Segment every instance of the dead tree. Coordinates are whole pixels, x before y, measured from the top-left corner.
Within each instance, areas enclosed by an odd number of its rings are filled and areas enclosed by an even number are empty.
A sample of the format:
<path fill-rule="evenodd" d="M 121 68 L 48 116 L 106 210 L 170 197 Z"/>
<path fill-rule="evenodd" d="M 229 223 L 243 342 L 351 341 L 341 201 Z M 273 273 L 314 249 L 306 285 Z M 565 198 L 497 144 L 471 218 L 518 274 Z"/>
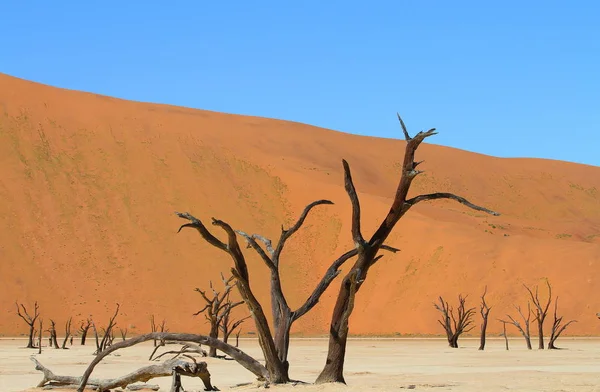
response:
<path fill-rule="evenodd" d="M 29 336 L 28 341 L 27 348 L 35 348 L 34 343 L 34 336 L 35 322 L 40 315 L 37 300 L 34 304 L 34 314 L 31 316 L 23 304 L 19 304 L 15 302 L 17 313 L 17 315 L 25 321 L 29 327 Z M 23 313 L 20 313 L 22 309 Z"/>
<path fill-rule="evenodd" d="M 544 349 L 544 339 L 543 324 L 547 315 L 548 310 L 551 302 L 551 298 L 552 292 L 550 283 L 546 279 L 546 283 L 548 287 L 548 299 L 544 306 L 539 299 L 538 290 L 538 286 L 535 287 L 535 295 L 530 288 L 525 285 L 524 286 L 530 295 L 533 304 L 535 308 L 535 321 L 537 321 L 538 329 L 538 349 Z"/>
<path fill-rule="evenodd" d="M 190 223 L 182 225 L 178 232 L 187 227 L 195 228 L 207 242 L 229 254 L 233 260 L 235 266 L 231 270 L 232 274 L 236 279 L 236 285 L 242 298 L 247 305 L 252 315 L 256 325 L 260 346 L 262 350 L 271 382 L 276 383 L 284 383 L 289 381 L 288 373 L 278 356 L 267 320 L 261 305 L 254 295 L 251 289 L 247 264 L 236 237 L 236 234 L 230 225 L 220 220 L 213 218 L 212 224 L 221 228 L 225 231 L 228 237 L 227 243 L 223 242 L 210 233 L 201 221 L 187 213 L 176 213 L 182 218 L 190 220 Z"/>
<path fill-rule="evenodd" d="M 41 354 L 42 352 L 42 341 L 43 321 L 40 317 L 39 320 L 39 326 L 38 345 L 38 354 Z"/>
<path fill-rule="evenodd" d="M 82 321 L 79 328 L 79 332 L 81 333 L 81 345 L 85 345 L 86 340 L 88 332 L 92 324 L 91 320 L 87 318 L 86 323 L 85 325 Z"/>
<path fill-rule="evenodd" d="M 115 313 L 110 318 L 108 324 L 106 328 L 102 328 L 102 339 L 99 338 L 98 330 L 92 318 L 91 321 L 91 325 L 95 335 L 96 346 L 96 350 L 93 355 L 96 355 L 104 351 L 107 347 L 111 346 L 114 339 L 114 332 L 113 330 L 116 325 L 116 319 L 119 312 L 120 306 L 117 302 Z"/>
<path fill-rule="evenodd" d="M 421 171 L 416 168 L 421 162 L 415 162 L 415 152 L 424 139 L 436 134 L 435 128 L 410 137 L 402 119 L 398 116 L 406 141 L 406 145 L 401 175 L 394 199 L 387 215 L 383 220 L 378 228 L 368 241 L 363 237 L 361 229 L 361 213 L 359 199 L 352 178 L 349 164 L 343 159 L 345 187 L 352 205 L 352 237 L 358 253 L 358 259 L 343 279 L 331 319 L 328 354 L 324 368 L 316 380 L 317 383 L 336 382 L 344 383 L 343 370 L 349 326 L 348 322 L 353 309 L 353 305 L 356 293 L 362 286 L 366 279 L 369 269 L 382 257 L 378 254 L 382 246 L 397 223 L 409 209 L 420 202 L 441 199 L 450 199 L 458 202 L 472 209 L 494 215 L 500 215 L 486 208 L 475 205 L 464 198 L 450 193 L 436 193 L 419 195 L 408 199 L 408 193 L 412 182 Z"/>
<path fill-rule="evenodd" d="M 66 345 L 67 345 L 68 340 L 71 335 L 71 325 L 72 317 L 70 317 L 66 323 L 65 326 L 65 337 L 62 344 L 61 348 L 63 349 L 67 349 Z"/>
<path fill-rule="evenodd" d="M 203 308 L 194 314 L 195 317 L 203 313 L 210 326 L 209 336 L 218 340 L 220 330 L 225 334 L 223 340 L 226 344 L 230 334 L 244 319 L 233 322 L 230 316 L 232 310 L 236 307 L 244 303 L 244 301 L 231 302 L 230 295 L 233 286 L 231 283 L 235 277 L 232 276 L 227 279 L 221 274 L 221 278 L 225 289 L 221 292 L 216 291 L 211 280 L 209 286 L 212 292 L 208 296 L 206 292 L 198 288 L 195 289 L 202 297 L 206 304 Z M 217 357 L 216 348 L 210 348 L 208 357 Z"/>
<path fill-rule="evenodd" d="M 559 349 L 555 345 L 555 343 L 558 338 L 570 324 L 578 321 L 572 320 L 563 324 L 563 317 L 557 317 L 558 295 L 555 300 L 554 314 L 554 318 L 551 333 L 550 339 L 548 345 L 548 349 Z"/>
<path fill-rule="evenodd" d="M 156 323 L 154 315 L 150 315 L 150 320 L 151 328 L 152 332 L 167 332 L 166 325 L 166 321 L 167 320 L 163 319 L 160 325 Z M 153 342 L 154 347 L 158 347 L 159 345 L 155 339 Z M 160 345 L 164 345 L 161 341 Z"/>
<path fill-rule="evenodd" d="M 51 318 L 50 321 L 50 328 L 46 331 L 50 333 L 49 340 L 49 346 L 58 349 L 60 348 L 57 341 L 57 335 L 56 330 L 55 323 Z"/>
<path fill-rule="evenodd" d="M 458 340 L 461 334 L 470 331 L 473 327 L 472 322 L 472 318 L 475 312 L 475 308 L 465 309 L 466 298 L 459 294 L 459 304 L 457 308 L 457 314 L 455 315 L 454 310 L 440 295 L 439 300 L 439 304 L 434 303 L 435 308 L 442 313 L 442 319 L 438 320 L 446 332 L 448 342 L 450 347 L 454 348 L 458 348 Z"/>
<path fill-rule="evenodd" d="M 505 347 L 508 352 L 509 349 L 509 344 L 506 331 L 506 327 L 507 321 L 501 320 L 499 319 L 500 323 L 501 321 L 503 325 L 503 336 L 505 340 Z"/>
<path fill-rule="evenodd" d="M 486 331 L 488 322 L 488 318 L 491 307 L 488 306 L 485 299 L 485 296 L 487 292 L 487 286 L 486 286 L 483 293 L 481 297 L 480 312 L 482 319 L 481 329 L 480 342 L 479 350 L 484 350 L 486 342 Z"/>
<path fill-rule="evenodd" d="M 125 341 L 126 339 L 127 334 L 128 330 L 127 328 L 123 330 L 124 329 L 119 328 L 120 336 L 121 334 L 122 341 Z"/>
<path fill-rule="evenodd" d="M 518 329 L 524 338 L 526 343 L 527 348 L 530 350 L 532 349 L 530 333 L 530 321 L 532 312 L 529 301 L 527 305 L 528 309 L 527 318 L 523 313 L 520 306 L 514 306 L 520 315 L 523 320 L 524 324 L 525 325 L 521 325 L 517 320 L 515 320 L 512 316 L 508 315 L 507 316 L 512 324 Z M 510 321 L 499 320 L 505 323 Z"/>
<path fill-rule="evenodd" d="M 219 326 L 220 329 L 223 334 L 223 342 L 228 343 L 229 338 L 232 333 L 247 319 L 251 317 L 250 315 L 244 317 L 237 320 L 232 319 L 230 309 L 224 314 L 224 316 Z M 238 346 L 240 329 L 236 334 L 236 347 Z"/>

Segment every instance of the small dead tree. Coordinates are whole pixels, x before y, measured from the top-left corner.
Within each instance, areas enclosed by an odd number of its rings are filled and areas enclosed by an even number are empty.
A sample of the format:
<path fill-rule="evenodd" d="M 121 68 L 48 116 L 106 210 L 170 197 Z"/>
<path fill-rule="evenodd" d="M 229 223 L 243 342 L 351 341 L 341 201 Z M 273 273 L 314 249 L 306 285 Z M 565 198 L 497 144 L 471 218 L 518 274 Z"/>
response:
<path fill-rule="evenodd" d="M 486 342 L 486 331 L 488 322 L 488 318 L 491 307 L 488 306 L 485 299 L 485 295 L 487 294 L 487 286 L 486 286 L 483 293 L 481 297 L 480 312 L 482 319 L 481 329 L 480 342 L 479 350 L 484 350 Z"/>
<path fill-rule="evenodd" d="M 424 194 L 408 198 L 408 194 L 413 180 L 422 172 L 416 168 L 423 162 L 415 161 L 415 153 L 420 145 L 426 138 L 436 134 L 435 128 L 410 136 L 402 119 L 398 114 L 398 119 L 402 128 L 406 142 L 404 158 L 402 166 L 401 175 L 394 198 L 388 213 L 369 240 L 365 240 L 362 233 L 361 224 L 361 212 L 359 199 L 352 178 L 349 164 L 343 159 L 345 188 L 352 204 L 352 237 L 359 257 L 343 279 L 341 285 L 332 315 L 329 333 L 329 344 L 326 362 L 316 381 L 318 383 L 338 382 L 345 383 L 343 372 L 349 326 L 349 319 L 352 314 L 355 296 L 366 280 L 369 270 L 381 257 L 379 252 L 398 221 L 414 206 L 422 202 L 441 199 L 448 199 L 456 201 L 472 209 L 496 216 L 500 214 L 486 208 L 475 205 L 464 198 L 450 193 L 438 193 Z"/>
<path fill-rule="evenodd" d="M 454 310 L 440 295 L 439 300 L 439 304 L 434 303 L 435 308 L 442 313 L 442 318 L 438 321 L 444 329 L 446 333 L 449 346 L 453 348 L 458 348 L 458 340 L 461 334 L 470 331 L 473 327 L 472 322 L 472 318 L 475 312 L 475 308 L 466 309 L 465 305 L 467 296 L 463 297 L 462 294 L 458 296 L 459 304 L 457 308 L 457 314 L 455 315 Z"/>
<path fill-rule="evenodd" d="M 208 282 L 212 293 L 207 295 L 206 291 L 196 288 L 195 291 L 200 293 L 206 304 L 203 308 L 194 314 L 195 317 L 203 313 L 210 326 L 209 337 L 218 339 L 220 331 L 224 329 L 225 336 L 223 340 L 226 343 L 230 333 L 229 328 L 232 327 L 230 320 L 230 312 L 236 307 L 244 303 L 244 301 L 232 302 L 230 299 L 230 294 L 233 287 L 231 283 L 234 279 L 233 275 L 227 279 L 221 273 L 221 278 L 224 285 L 224 291 L 218 292 L 214 287 L 212 281 Z M 208 357 L 217 357 L 216 348 L 210 347 Z"/>
<path fill-rule="evenodd" d="M 123 331 L 123 329 L 119 328 L 120 334 L 123 342 L 124 341 L 126 340 L 126 338 L 128 330 L 126 327 Z"/>
<path fill-rule="evenodd" d="M 17 313 L 17 315 L 25 321 L 29 327 L 29 336 L 28 341 L 27 348 L 35 348 L 34 343 L 34 335 L 35 323 L 39 316 L 40 316 L 38 303 L 35 300 L 34 307 L 34 311 L 33 315 L 30 315 L 26 308 L 23 304 L 19 304 L 15 302 Z M 20 313 L 22 309 L 23 313 Z"/>
<path fill-rule="evenodd" d="M 150 323 L 152 332 L 166 332 L 166 321 L 167 320 L 163 319 L 160 325 L 156 323 L 153 313 L 150 317 Z M 159 345 L 155 339 L 153 342 L 154 347 L 159 347 L 160 345 L 164 345 L 162 341 Z"/>
<path fill-rule="evenodd" d="M 66 345 L 67 345 L 68 340 L 71 335 L 71 327 L 72 317 L 70 317 L 66 323 L 65 326 L 65 337 L 62 344 L 61 348 L 63 349 L 67 349 Z"/>
<path fill-rule="evenodd" d="M 563 324 L 563 317 L 557 317 L 558 295 L 555 300 L 554 314 L 554 318 L 551 333 L 550 339 L 548 345 L 548 349 L 559 349 L 555 345 L 555 343 L 558 338 L 570 324 L 578 321 L 572 320 Z"/>
<path fill-rule="evenodd" d="M 38 344 L 38 354 L 41 354 L 42 352 L 42 341 L 43 321 L 40 317 L 39 320 L 39 325 Z"/>
<path fill-rule="evenodd" d="M 509 344 L 506 331 L 506 327 L 507 321 L 501 320 L 499 319 L 498 321 L 502 322 L 503 326 L 503 336 L 505 340 L 505 347 L 508 352 L 509 349 Z"/>
<path fill-rule="evenodd" d="M 527 348 L 530 350 L 532 349 L 530 333 L 530 322 L 532 313 L 530 304 L 528 301 L 527 307 L 528 309 L 527 316 L 524 315 L 522 311 L 520 306 L 514 306 L 523 320 L 523 325 L 520 323 L 510 315 L 506 315 L 509 319 L 511 324 L 513 324 L 520 332 L 524 338 L 526 343 Z M 505 323 L 509 321 L 499 320 Z"/>
<path fill-rule="evenodd" d="M 50 333 L 49 340 L 49 346 L 58 349 L 60 348 L 57 341 L 57 335 L 56 330 L 55 323 L 51 318 L 50 321 L 50 328 L 46 331 Z"/>
<path fill-rule="evenodd" d="M 93 355 L 97 355 L 107 349 L 106 348 L 111 346 L 114 339 L 114 332 L 113 330 L 116 325 L 116 319 L 119 312 L 120 306 L 117 302 L 115 313 L 110 318 L 108 324 L 106 328 L 102 328 L 102 339 L 99 338 L 98 330 L 92 318 L 91 321 L 91 325 L 95 335 L 96 346 L 96 350 Z"/>
<path fill-rule="evenodd" d="M 546 303 L 542 304 L 538 294 L 538 286 L 535 287 L 535 295 L 530 288 L 525 285 L 524 286 L 530 295 L 533 304 L 535 308 L 535 321 L 537 321 L 538 331 L 538 349 L 544 349 L 544 338 L 543 325 L 546 318 L 547 314 L 551 301 L 552 291 L 551 286 L 548 280 L 546 278 L 546 282 L 548 289 L 548 299 Z"/>
<path fill-rule="evenodd" d="M 219 326 L 220 329 L 223 334 L 223 342 L 228 343 L 229 338 L 232 333 L 247 319 L 251 317 L 249 315 L 234 321 L 230 315 L 230 310 L 225 313 L 225 314 Z M 238 346 L 240 329 L 236 334 L 236 347 Z"/>
<path fill-rule="evenodd" d="M 82 321 L 79 328 L 79 332 L 81 333 L 81 345 L 85 345 L 86 340 L 88 332 L 92 324 L 91 320 L 87 319 L 85 323 Z"/>

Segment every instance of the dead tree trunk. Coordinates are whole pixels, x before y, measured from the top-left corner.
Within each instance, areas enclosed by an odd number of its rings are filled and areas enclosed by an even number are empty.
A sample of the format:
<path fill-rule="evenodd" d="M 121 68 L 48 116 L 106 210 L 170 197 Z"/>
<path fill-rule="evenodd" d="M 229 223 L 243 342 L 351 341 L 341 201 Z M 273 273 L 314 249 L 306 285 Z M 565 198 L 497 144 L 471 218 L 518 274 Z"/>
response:
<path fill-rule="evenodd" d="M 273 382 L 270 378 L 270 372 L 259 362 L 240 350 L 217 339 L 213 339 L 207 336 L 191 334 L 169 333 L 164 333 L 156 332 L 151 334 L 140 335 L 122 342 L 116 343 L 97 355 L 91 362 L 81 378 L 79 383 L 78 392 L 83 392 L 94 369 L 106 356 L 120 349 L 130 347 L 140 343 L 156 339 L 157 340 L 173 342 L 191 342 L 208 346 L 216 346 L 218 350 L 226 353 L 244 367 L 258 377 L 259 380 L 264 380 L 269 382 Z"/>
<path fill-rule="evenodd" d="M 506 331 L 506 327 L 507 321 L 502 320 L 498 320 L 503 323 L 503 336 L 505 340 L 505 347 L 508 352 L 509 349 L 509 344 Z"/>
<path fill-rule="evenodd" d="M 312 209 L 319 205 L 330 205 L 334 203 L 328 200 L 318 200 L 307 205 L 294 225 L 288 229 L 282 229 L 277 245 L 274 249 L 271 240 L 261 235 L 256 234 L 250 235 L 242 231 L 235 231 L 246 239 L 248 246 L 255 250 L 270 270 L 271 300 L 271 307 L 274 329 L 274 342 L 277 353 L 285 368 L 289 369 L 288 356 L 290 337 L 290 333 L 293 323 L 310 311 L 318 302 L 322 295 L 330 285 L 333 280 L 340 274 L 339 268 L 349 259 L 357 255 L 359 251 L 355 249 L 345 253 L 332 263 L 309 297 L 298 309 L 291 310 L 283 293 L 280 275 L 280 262 L 281 254 L 288 239 L 300 229 Z M 396 252 L 397 249 L 383 245 L 381 249 Z M 264 248 L 259 243 L 263 244 Z"/>
<path fill-rule="evenodd" d="M 524 338 L 526 343 L 527 348 L 530 350 L 532 349 L 530 334 L 530 329 L 531 309 L 529 301 L 528 303 L 528 309 L 527 318 L 523 313 L 520 307 L 515 307 L 523 320 L 525 326 L 523 326 L 516 320 L 512 316 L 508 315 L 507 316 L 512 324 L 518 329 Z M 509 321 L 500 320 L 505 323 Z"/>
<path fill-rule="evenodd" d="M 143 367 L 133 372 L 114 379 L 92 379 L 87 382 L 88 386 L 92 386 L 100 392 L 121 388 L 125 389 L 129 385 L 138 382 L 146 382 L 153 378 L 169 376 L 174 373 L 190 377 L 198 377 L 203 381 L 206 391 L 218 390 L 211 385 L 211 376 L 208 371 L 206 362 L 191 362 L 180 359 L 171 359 L 159 364 L 155 364 Z M 57 375 L 43 365 L 36 358 L 32 357 L 30 359 L 36 364 L 35 369 L 43 372 L 43 379 L 37 384 L 38 389 L 48 385 L 70 387 L 77 386 L 81 383 L 81 377 Z"/>
<path fill-rule="evenodd" d="M 60 348 L 57 341 L 57 335 L 55 326 L 55 322 L 51 319 L 50 320 L 50 328 L 46 331 L 50 333 L 49 342 L 49 346 L 58 349 Z"/>
<path fill-rule="evenodd" d="M 85 345 L 87 335 L 89 330 L 91 326 L 91 320 L 89 319 L 87 319 L 85 326 L 83 321 L 81 324 L 79 330 L 81 334 L 81 345 Z"/>
<path fill-rule="evenodd" d="M 564 317 L 557 317 L 558 295 L 555 300 L 554 314 L 554 318 L 551 333 L 550 339 L 548 345 L 548 349 L 559 349 L 555 345 L 555 343 L 558 338 L 570 324 L 578 321 L 572 320 L 564 324 L 562 322 Z"/>
<path fill-rule="evenodd" d="M 480 342 L 479 350 L 484 350 L 486 342 L 486 331 L 488 322 L 488 318 L 491 308 L 487 304 L 485 298 L 487 291 L 487 286 L 486 286 L 483 293 L 481 297 L 480 312 L 482 319 L 481 329 Z"/>
<path fill-rule="evenodd" d="M 535 308 L 535 320 L 537 321 L 538 331 L 538 349 L 544 349 L 544 339 L 543 324 L 545 320 L 551 301 L 552 290 L 550 284 L 546 279 L 546 283 L 548 287 L 548 300 L 544 306 L 539 299 L 538 290 L 538 286 L 535 287 L 535 295 L 530 288 L 524 285 L 524 286 L 530 295 L 533 304 Z"/>
<path fill-rule="evenodd" d="M 437 193 L 420 195 L 411 198 L 407 198 L 412 181 L 421 171 L 416 169 L 420 162 L 415 162 L 415 152 L 424 139 L 435 134 L 435 129 L 420 133 L 410 138 L 402 119 L 398 116 L 406 141 L 406 146 L 401 176 L 393 202 L 387 215 L 369 241 L 365 240 L 361 232 L 361 217 L 359 200 L 355 188 L 348 163 L 343 159 L 345 187 L 352 204 L 352 237 L 358 253 L 358 259 L 343 279 L 331 319 L 328 353 L 325 366 L 316 381 L 317 383 L 336 382 L 344 383 L 343 370 L 348 332 L 348 321 L 353 309 L 354 297 L 366 279 L 369 270 L 381 256 L 377 254 L 396 224 L 411 207 L 423 201 L 442 199 L 452 199 L 470 208 L 494 215 L 499 215 L 498 213 L 471 203 L 462 197 L 449 193 Z"/>
<path fill-rule="evenodd" d="M 40 314 L 39 311 L 39 307 L 37 301 L 34 304 L 34 314 L 30 315 L 27 310 L 23 304 L 19 304 L 15 302 L 17 313 L 17 315 L 25 321 L 29 327 L 29 334 L 27 348 L 35 348 L 34 343 L 34 335 L 35 323 Z M 20 313 L 22 309 L 23 313 Z"/>
<path fill-rule="evenodd" d="M 42 341 L 43 321 L 40 317 L 39 322 L 39 326 L 38 345 L 38 354 L 41 354 L 42 352 Z"/>
<path fill-rule="evenodd" d="M 459 294 L 459 304 L 457 310 L 457 315 L 455 315 L 454 310 L 440 295 L 439 300 L 439 304 L 434 303 L 435 308 L 442 313 L 442 319 L 438 321 L 444 329 L 446 333 L 449 346 L 453 348 L 458 348 L 458 340 L 461 334 L 469 331 L 473 328 L 472 323 L 472 318 L 475 312 L 475 308 L 466 309 L 465 306 L 466 298 Z"/>
<path fill-rule="evenodd" d="M 66 323 L 65 326 L 65 337 L 62 344 L 61 348 L 63 349 L 67 349 L 66 345 L 67 345 L 68 340 L 71 335 L 71 327 L 72 317 L 70 317 Z"/>
<path fill-rule="evenodd" d="M 211 338 L 218 339 L 220 330 L 222 329 L 222 325 L 225 321 L 229 322 L 231 310 L 245 302 L 243 301 L 231 302 L 230 297 L 230 293 L 233 287 L 231 283 L 234 278 L 233 276 L 227 279 L 221 274 L 221 276 L 225 289 L 221 292 L 216 291 L 211 280 L 209 286 L 212 292 L 212 297 L 204 291 L 198 288 L 195 289 L 202 297 L 206 304 L 203 308 L 193 315 L 196 316 L 204 313 L 206 319 L 210 325 L 210 330 L 209 335 Z M 217 357 L 216 348 L 211 347 L 209 351 L 209 357 Z M 227 336 L 223 341 L 227 342 Z M 224 332 L 228 332 L 226 327 Z"/>
<path fill-rule="evenodd" d="M 157 326 L 155 322 L 155 318 L 154 315 L 151 315 L 150 317 L 151 331 L 154 332 L 152 333 L 157 332 Z M 153 342 L 154 347 L 158 346 L 157 345 L 157 343 L 156 338 Z"/>

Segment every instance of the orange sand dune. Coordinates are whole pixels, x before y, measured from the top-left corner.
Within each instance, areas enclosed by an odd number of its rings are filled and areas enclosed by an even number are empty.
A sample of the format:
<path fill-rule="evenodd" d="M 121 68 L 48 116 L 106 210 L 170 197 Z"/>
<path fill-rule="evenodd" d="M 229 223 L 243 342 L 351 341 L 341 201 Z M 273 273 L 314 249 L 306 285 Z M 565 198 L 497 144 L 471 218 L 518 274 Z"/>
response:
<path fill-rule="evenodd" d="M 117 301 L 123 306 L 118 326 L 137 333 L 149 331 L 148 316 L 166 319 L 170 330 L 208 332 L 203 319 L 191 316 L 202 305 L 194 287 L 205 287 L 232 266 L 229 257 L 203 241 L 195 231 L 176 232 L 182 222 L 173 211 L 188 211 L 208 222 L 213 216 L 227 221 L 236 228 L 277 238 L 282 223 L 289 225 L 307 203 L 325 197 L 336 205 L 318 207 L 286 248 L 282 262 L 284 288 L 292 306 L 299 306 L 332 260 L 351 247 L 349 202 L 343 188 L 341 158 L 350 162 L 363 207 L 363 234 L 371 234 L 389 206 L 397 182 L 404 141 L 350 135 L 296 123 L 121 100 L 98 95 L 55 88 L 0 74 L 0 273 L 4 281 L 0 289 L 0 334 L 26 333 L 25 325 L 15 316 L 14 301 L 39 302 L 44 319 L 53 318 L 61 328 L 70 315 L 78 322 L 91 315 L 103 324 Z M 513 311 L 512 304 L 526 304 L 524 284 L 533 285 L 550 278 L 565 318 L 579 320 L 567 332 L 598 335 L 600 322 L 594 314 L 600 310 L 600 167 L 537 159 L 501 159 L 425 143 L 417 153 L 427 171 L 414 182 L 412 192 L 451 191 L 502 213 L 499 217 L 487 216 L 446 201 L 417 205 L 398 225 L 388 242 L 403 251 L 382 258 L 361 290 L 351 322 L 352 334 L 441 334 L 432 302 L 441 294 L 454 301 L 459 291 L 468 295 L 473 306 L 486 284 L 492 309 L 490 331 L 499 332 L 500 324 L 495 320 Z M 318 306 L 295 325 L 294 333 L 306 335 L 326 334 L 339 277 Z M 252 285 L 268 311 L 268 270 L 253 253 L 247 250 Z M 251 322 L 245 323 L 244 331 L 252 330 Z"/>

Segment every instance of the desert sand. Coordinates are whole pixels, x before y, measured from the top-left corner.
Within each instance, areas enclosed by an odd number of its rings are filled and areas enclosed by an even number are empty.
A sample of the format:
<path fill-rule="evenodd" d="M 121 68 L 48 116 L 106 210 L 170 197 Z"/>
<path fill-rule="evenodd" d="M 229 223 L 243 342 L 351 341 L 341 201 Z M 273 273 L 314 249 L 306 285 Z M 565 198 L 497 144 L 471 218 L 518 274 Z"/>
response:
<path fill-rule="evenodd" d="M 597 375 L 600 370 L 600 339 L 561 339 L 563 350 L 527 351 L 521 339 L 510 339 L 510 352 L 504 349 L 504 339 L 489 339 L 486 351 L 477 351 L 478 341 L 474 339 L 462 339 L 462 348 L 450 350 L 442 339 L 363 339 L 349 341 L 345 372 L 347 385 L 294 385 L 275 386 L 270 389 L 283 391 L 294 390 L 331 392 L 338 391 L 360 391 L 364 390 L 393 391 L 412 389 L 419 391 L 462 391 L 466 392 L 493 391 L 599 391 Z M 22 348 L 24 341 L 2 340 L 0 344 L 0 389 L 4 392 L 36 391 L 32 388 L 41 380 L 41 374 L 35 370 L 28 356 L 36 351 Z M 312 383 L 320 370 L 325 356 L 326 342 L 322 340 L 296 340 L 292 341 L 290 355 L 291 375 L 294 379 Z M 41 355 L 34 354 L 40 362 L 59 375 L 81 375 L 91 359 L 91 346 L 74 346 L 69 350 L 45 349 Z M 257 385 L 252 374 L 233 361 L 205 358 L 212 376 L 212 384 L 223 390 L 256 390 Z M 98 377 L 113 377 L 125 374 L 149 363 L 147 359 L 153 347 L 150 343 L 119 351 L 120 356 L 110 356 L 98 366 L 93 374 Z M 240 340 L 240 348 L 260 359 L 260 351 L 255 340 Z M 186 390 L 204 390 L 200 380 L 183 378 L 182 382 Z M 159 385 L 162 390 L 170 390 L 170 377 L 150 380 L 149 384 Z"/>
<path fill-rule="evenodd" d="M 341 158 L 349 161 L 363 208 L 363 233 L 369 236 L 387 211 L 397 183 L 404 145 L 399 128 L 397 140 L 357 136 L 297 123 L 122 100 L 94 94 L 62 89 L 0 75 L 0 309 L 0 333 L 10 337 L 28 332 L 25 325 L 14 313 L 15 299 L 29 306 L 39 300 L 43 319 L 54 318 L 60 330 L 71 315 L 75 326 L 90 316 L 104 323 L 118 301 L 122 306 L 118 325 L 134 333 L 149 332 L 149 315 L 166 320 L 171 332 L 207 332 L 205 320 L 191 316 L 202 305 L 194 287 L 205 287 L 232 266 L 228 256 L 204 242 L 193 230 L 175 234 L 182 222 L 173 211 L 187 211 L 206 221 L 215 216 L 242 230 L 277 239 L 281 225 L 291 225 L 305 205 L 316 199 L 329 198 L 335 205 L 317 207 L 297 235 L 288 242 L 282 262 L 284 290 L 294 308 L 301 303 L 335 257 L 351 248 L 350 207 L 343 185 Z M 489 304 L 493 306 L 489 331 L 496 334 L 502 328 L 496 319 L 514 311 L 512 304 L 526 304 L 526 293 L 521 284 L 541 284 L 548 277 L 561 301 L 560 312 L 568 319 L 578 319 L 564 334 L 599 335 L 600 322 L 594 314 L 600 311 L 600 167 L 537 159 L 502 159 L 436 145 L 434 136 L 417 151 L 425 172 L 415 180 L 411 192 L 451 191 L 503 214 L 497 217 L 478 214 L 450 201 L 416 205 L 398 225 L 387 243 L 402 250 L 397 255 L 387 255 L 373 268 L 357 299 L 349 330 L 354 335 L 441 335 L 432 303 L 440 294 L 453 302 L 459 293 L 467 294 L 472 307 L 487 284 Z M 341 280 L 337 279 L 316 308 L 293 326 L 295 336 L 319 336 L 327 333 L 333 302 Z M 247 249 L 252 284 L 259 299 L 268 305 L 268 272 L 258 257 Z M 439 124 L 413 124 L 406 120 L 412 133 Z M 507 130 L 507 137 L 518 139 L 519 130 Z M 252 323 L 245 323 L 244 332 L 252 331 Z"/>

